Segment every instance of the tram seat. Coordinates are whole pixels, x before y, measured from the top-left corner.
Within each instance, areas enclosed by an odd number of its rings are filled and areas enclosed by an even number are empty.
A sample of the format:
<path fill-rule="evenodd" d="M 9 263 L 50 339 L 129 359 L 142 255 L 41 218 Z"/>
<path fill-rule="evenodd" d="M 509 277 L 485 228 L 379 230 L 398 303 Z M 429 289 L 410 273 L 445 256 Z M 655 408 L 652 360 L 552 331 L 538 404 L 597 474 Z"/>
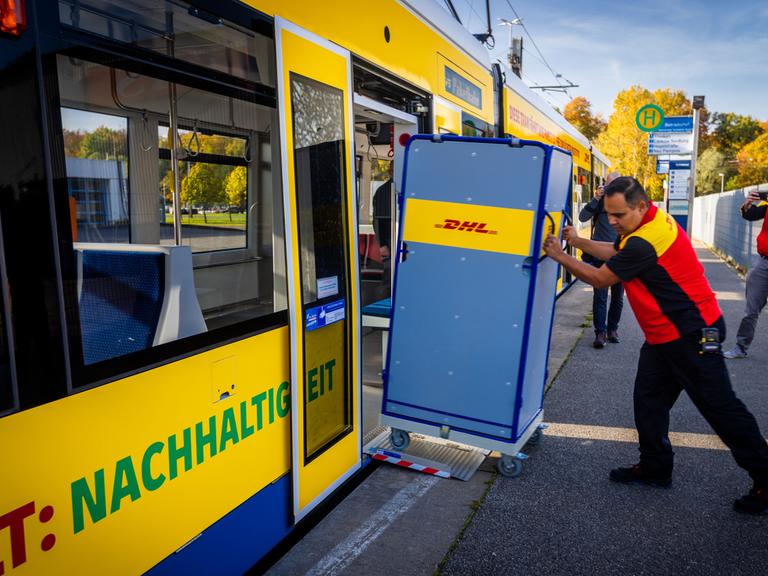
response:
<path fill-rule="evenodd" d="M 78 284 L 77 289 L 84 360 L 87 365 L 207 331 L 206 326 L 195 292 L 191 250 L 186 246 L 164 246 L 104 243 L 74 243 L 77 260 Z"/>
<path fill-rule="evenodd" d="M 391 298 L 385 298 L 365 306 L 361 309 L 362 323 L 363 327 L 377 328 L 382 329 L 382 368 L 386 368 L 386 358 L 388 343 L 388 334 L 390 326 L 391 310 Z"/>

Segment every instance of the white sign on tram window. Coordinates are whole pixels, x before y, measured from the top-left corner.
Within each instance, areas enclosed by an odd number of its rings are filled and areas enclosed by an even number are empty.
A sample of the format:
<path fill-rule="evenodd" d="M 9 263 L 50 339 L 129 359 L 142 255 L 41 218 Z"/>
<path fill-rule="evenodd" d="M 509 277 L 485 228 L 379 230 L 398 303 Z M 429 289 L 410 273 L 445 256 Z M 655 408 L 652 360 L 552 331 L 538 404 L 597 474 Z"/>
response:
<path fill-rule="evenodd" d="M 693 134 L 689 133 L 665 132 L 655 132 L 649 134 L 648 147 L 648 155 L 692 154 L 693 149 Z"/>

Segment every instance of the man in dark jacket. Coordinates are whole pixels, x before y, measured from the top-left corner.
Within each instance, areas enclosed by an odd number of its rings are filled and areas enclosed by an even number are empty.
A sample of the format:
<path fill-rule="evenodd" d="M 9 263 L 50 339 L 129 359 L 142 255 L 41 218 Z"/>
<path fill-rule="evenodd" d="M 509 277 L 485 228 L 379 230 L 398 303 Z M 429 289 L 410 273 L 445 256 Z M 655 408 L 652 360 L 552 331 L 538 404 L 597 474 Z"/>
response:
<path fill-rule="evenodd" d="M 392 223 L 391 219 L 392 183 L 391 175 L 385 183 L 378 187 L 374 193 L 373 200 L 373 224 L 377 242 L 378 242 L 383 260 L 388 260 L 390 256 L 391 238 L 392 235 L 391 230 Z"/>
<path fill-rule="evenodd" d="M 722 355 L 728 359 L 743 358 L 747 356 L 747 351 L 754 337 L 756 327 L 759 314 L 765 306 L 768 299 L 768 219 L 766 215 L 768 208 L 768 202 L 761 200 L 758 191 L 753 191 L 748 196 L 741 208 L 742 218 L 751 221 L 763 220 L 762 228 L 757 238 L 757 247 L 758 257 L 748 274 L 746 282 L 746 308 L 737 333 L 736 345 Z"/>
<path fill-rule="evenodd" d="M 608 288 L 593 288 L 593 323 L 595 334 L 594 347 L 600 349 L 604 347 L 606 342 L 619 343 L 618 328 L 623 306 L 623 285 L 619 282 Z M 612 243 L 616 240 L 617 234 L 608 222 L 608 218 L 604 208 L 604 186 L 597 186 L 593 198 L 582 209 L 579 215 L 580 222 L 592 221 L 592 240 Z M 583 260 L 597 268 L 603 265 L 603 261 L 584 253 Z M 605 180 L 606 185 L 619 176 L 617 172 L 611 172 Z M 608 293 L 610 289 L 610 308 L 608 304 Z"/>

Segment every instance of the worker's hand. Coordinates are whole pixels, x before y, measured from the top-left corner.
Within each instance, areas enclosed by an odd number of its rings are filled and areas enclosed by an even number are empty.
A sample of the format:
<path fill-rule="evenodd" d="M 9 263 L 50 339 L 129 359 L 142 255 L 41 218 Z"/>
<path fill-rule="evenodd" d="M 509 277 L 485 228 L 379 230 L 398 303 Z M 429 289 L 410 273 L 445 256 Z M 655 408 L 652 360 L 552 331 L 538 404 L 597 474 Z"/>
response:
<path fill-rule="evenodd" d="M 567 241 L 569 245 L 573 245 L 579 238 L 578 231 L 573 226 L 567 225 L 563 227 L 563 238 Z"/>
<path fill-rule="evenodd" d="M 760 199 L 757 191 L 753 191 L 749 193 L 741 207 L 742 210 L 746 210 L 754 203 L 759 203 Z"/>
<path fill-rule="evenodd" d="M 556 260 L 558 256 L 564 254 L 561 245 L 560 241 L 555 235 L 549 234 L 544 241 L 543 248 L 547 256 Z"/>

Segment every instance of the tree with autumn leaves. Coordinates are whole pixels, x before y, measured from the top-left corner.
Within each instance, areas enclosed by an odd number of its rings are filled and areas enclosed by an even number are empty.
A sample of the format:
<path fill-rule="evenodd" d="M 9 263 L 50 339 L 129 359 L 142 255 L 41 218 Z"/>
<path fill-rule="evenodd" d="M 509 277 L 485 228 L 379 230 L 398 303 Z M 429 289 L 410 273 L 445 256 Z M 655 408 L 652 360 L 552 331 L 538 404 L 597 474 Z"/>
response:
<path fill-rule="evenodd" d="M 661 200 L 663 196 L 662 177 L 656 173 L 656 158 L 647 154 L 647 134 L 636 127 L 635 117 L 638 110 L 649 103 L 660 106 L 666 116 L 691 115 L 691 104 L 682 91 L 666 89 L 651 91 L 640 86 L 633 86 L 619 93 L 614 101 L 613 111 L 604 130 L 600 132 L 595 141 L 597 148 L 610 159 L 613 169 L 624 175 L 633 176 L 642 184 L 653 200 Z"/>

